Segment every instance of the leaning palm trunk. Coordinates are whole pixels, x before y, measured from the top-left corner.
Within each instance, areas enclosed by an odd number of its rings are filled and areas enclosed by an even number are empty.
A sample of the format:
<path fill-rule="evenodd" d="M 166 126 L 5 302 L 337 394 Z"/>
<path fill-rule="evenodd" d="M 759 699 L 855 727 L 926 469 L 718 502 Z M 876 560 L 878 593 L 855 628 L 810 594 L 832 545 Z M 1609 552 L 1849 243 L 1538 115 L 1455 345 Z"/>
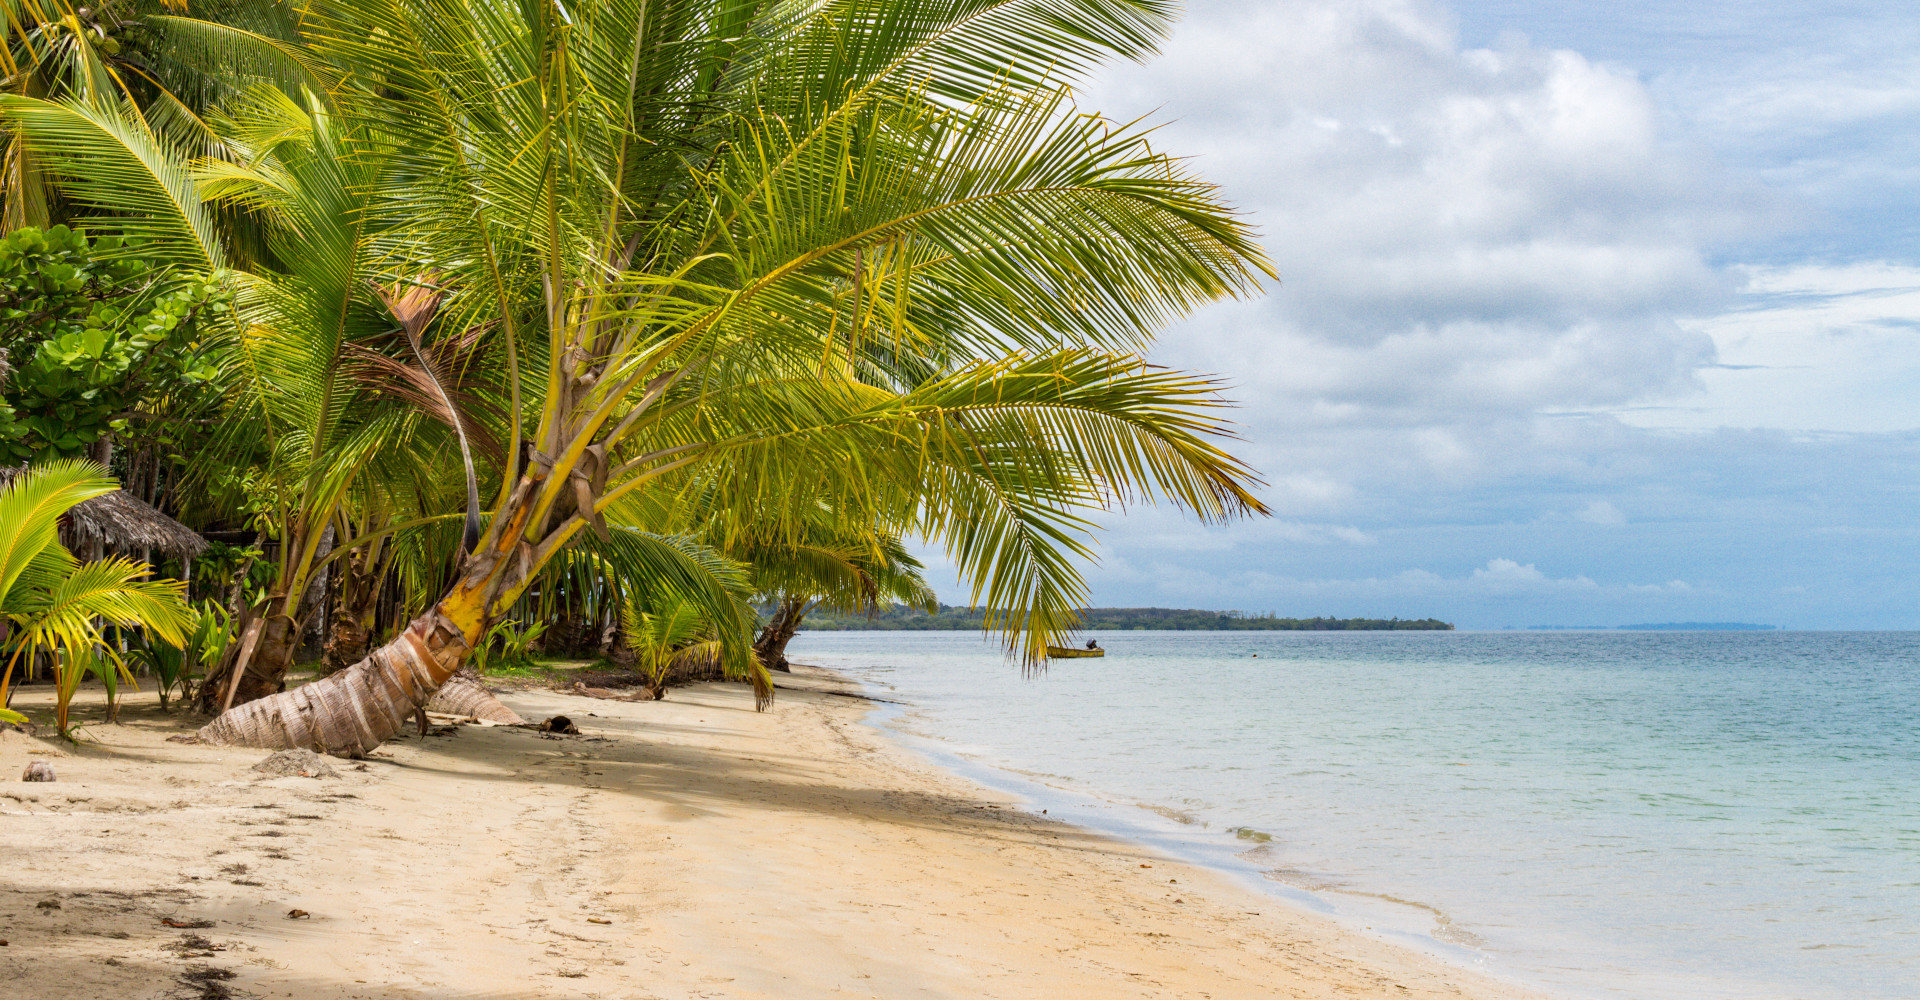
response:
<path fill-rule="evenodd" d="M 785 650 L 803 622 L 811 603 L 807 596 L 788 594 L 781 599 L 772 618 L 761 632 L 754 645 L 755 654 L 762 664 L 771 670 L 790 672 Z"/>
<path fill-rule="evenodd" d="M 479 548 L 466 562 L 461 578 L 440 602 L 410 623 L 396 637 L 346 669 L 304 686 L 233 707 L 199 730 L 202 742 L 273 749 L 305 748 L 338 756 L 362 756 L 399 732 L 459 668 L 487 628 L 497 608 L 517 596 L 536 566 L 523 529 L 537 482 L 524 478 Z"/>
<path fill-rule="evenodd" d="M 509 725 L 521 725 L 526 721 L 516 712 L 499 701 L 484 685 L 478 673 L 470 666 L 463 666 L 432 696 L 425 707 L 430 711 L 446 715 L 460 716 Z"/>
<path fill-rule="evenodd" d="M 398 733 L 461 663 L 469 648 L 467 636 L 440 605 L 413 621 L 399 636 L 346 670 L 300 688 L 248 702 L 222 714 L 199 731 L 202 742 L 274 749 L 302 747 L 339 756 L 361 756 Z"/>

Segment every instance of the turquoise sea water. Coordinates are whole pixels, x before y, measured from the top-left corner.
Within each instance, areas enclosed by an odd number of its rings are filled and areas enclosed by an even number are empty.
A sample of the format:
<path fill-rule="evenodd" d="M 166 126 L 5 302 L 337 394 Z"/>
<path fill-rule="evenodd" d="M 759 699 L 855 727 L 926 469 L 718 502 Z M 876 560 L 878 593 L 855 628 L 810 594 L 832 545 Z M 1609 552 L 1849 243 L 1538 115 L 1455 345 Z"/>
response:
<path fill-rule="evenodd" d="M 1099 633 L 1107 658 L 1054 661 L 1044 676 L 1026 679 L 975 633 L 802 633 L 789 652 L 795 660 L 845 670 L 908 704 L 888 724 L 973 762 L 1112 803 L 1114 817 L 1135 816 L 1185 834 L 1167 842 L 1254 866 L 1276 891 L 1299 890 L 1357 922 L 1430 936 L 1438 949 L 1566 996 L 1663 1000 L 1920 998 L 1920 633 Z"/>

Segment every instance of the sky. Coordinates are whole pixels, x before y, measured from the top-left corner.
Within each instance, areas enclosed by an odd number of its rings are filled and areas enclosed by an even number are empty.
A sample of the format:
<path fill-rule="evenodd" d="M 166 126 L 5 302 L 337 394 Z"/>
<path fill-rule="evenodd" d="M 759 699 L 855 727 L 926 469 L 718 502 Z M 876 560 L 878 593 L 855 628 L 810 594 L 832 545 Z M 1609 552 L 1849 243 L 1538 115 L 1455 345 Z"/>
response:
<path fill-rule="evenodd" d="M 1223 374 L 1233 385 L 1243 454 L 1263 473 L 1272 518 L 1205 527 L 1168 509 L 1137 508 L 1105 517 L 1098 562 L 1087 569 L 1093 605 L 1194 607 L 1305 615 L 1439 617 L 1469 628 L 1734 620 L 1798 628 L 1920 628 L 1920 155 L 1920 18 L 1899 2 L 1562 0 L 1189 0 L 1187 17 L 1153 61 L 1112 67 L 1081 90 L 1083 108 L 1161 122 L 1160 147 L 1191 158 L 1256 224 L 1282 278 L 1257 299 L 1212 306 L 1164 332 L 1153 361 Z M 951 603 L 968 599 L 944 561 L 929 553 L 930 575 Z"/>

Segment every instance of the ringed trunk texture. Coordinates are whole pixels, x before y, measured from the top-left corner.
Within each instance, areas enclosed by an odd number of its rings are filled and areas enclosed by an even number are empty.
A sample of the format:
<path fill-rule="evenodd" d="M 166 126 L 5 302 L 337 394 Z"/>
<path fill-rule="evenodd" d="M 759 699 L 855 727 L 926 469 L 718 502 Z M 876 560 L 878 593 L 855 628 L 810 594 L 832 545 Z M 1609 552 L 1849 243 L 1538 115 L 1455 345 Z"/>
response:
<path fill-rule="evenodd" d="M 470 666 L 461 666 L 432 696 L 425 706 L 428 711 L 446 715 L 463 716 L 510 725 L 523 725 L 527 721 L 496 698 L 487 689 L 478 673 Z"/>
<path fill-rule="evenodd" d="M 401 731 L 461 664 L 470 649 L 463 630 L 437 607 L 411 622 L 397 637 L 347 669 L 290 691 L 235 706 L 203 727 L 198 734 L 203 743 L 274 749 L 304 748 L 341 757 L 361 757 Z"/>
<path fill-rule="evenodd" d="M 331 633 L 324 650 L 325 671 L 330 673 L 345 669 L 365 656 L 371 638 L 380 581 L 358 558 L 350 558 L 341 574 L 331 625 Z"/>

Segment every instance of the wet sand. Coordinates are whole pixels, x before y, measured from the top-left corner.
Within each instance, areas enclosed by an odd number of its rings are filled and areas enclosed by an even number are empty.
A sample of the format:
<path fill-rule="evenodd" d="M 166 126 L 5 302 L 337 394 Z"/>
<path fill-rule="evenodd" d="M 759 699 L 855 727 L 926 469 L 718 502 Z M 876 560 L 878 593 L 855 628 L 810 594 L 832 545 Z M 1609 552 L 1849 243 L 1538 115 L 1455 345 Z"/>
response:
<path fill-rule="evenodd" d="M 674 688 L 665 702 L 614 702 L 535 689 L 502 696 L 527 718 L 568 715 L 582 735 L 555 737 L 521 729 L 462 725 L 393 741 L 367 762 L 331 761 L 338 778 L 266 777 L 250 770 L 266 752 L 170 743 L 194 721 L 133 695 L 119 725 L 92 724 L 80 746 L 0 733 L 0 949 L 7 995 L 41 998 L 232 997 L 361 998 L 955 998 L 1518 998 L 1532 995 L 1305 913 L 1206 871 L 1015 808 L 1009 800 L 932 766 L 860 721 L 872 707 L 830 674 L 802 669 L 769 713 L 754 713 L 749 690 L 728 684 Z M 48 691 L 29 687 L 14 703 L 41 722 L 51 717 Z M 58 782 L 21 783 L 23 767 L 49 760 Z M 79 715 L 98 718 L 97 694 Z"/>

